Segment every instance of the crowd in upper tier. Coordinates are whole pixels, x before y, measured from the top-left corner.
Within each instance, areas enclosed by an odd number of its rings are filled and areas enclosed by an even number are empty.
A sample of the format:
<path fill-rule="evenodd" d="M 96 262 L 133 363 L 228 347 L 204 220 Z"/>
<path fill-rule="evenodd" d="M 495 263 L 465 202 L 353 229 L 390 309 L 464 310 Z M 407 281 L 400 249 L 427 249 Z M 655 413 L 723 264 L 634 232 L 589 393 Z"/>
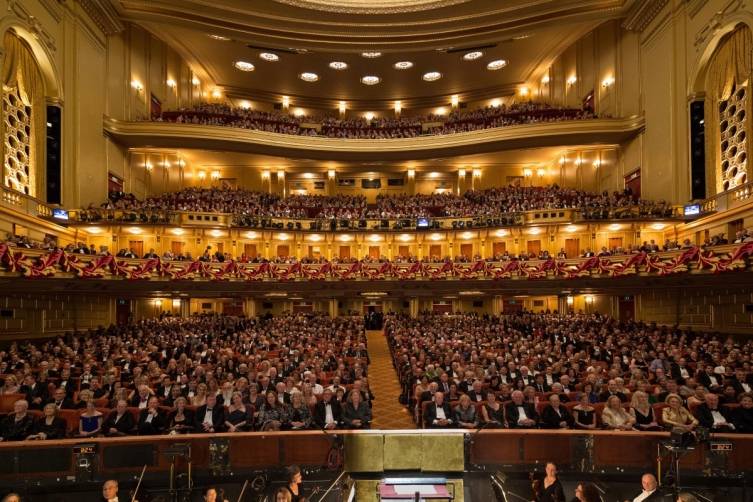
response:
<path fill-rule="evenodd" d="M 349 118 L 298 116 L 275 111 L 268 112 L 230 106 L 225 104 L 201 104 L 194 107 L 165 112 L 151 120 L 181 123 L 232 127 L 295 135 L 355 139 L 381 139 L 410 138 L 422 135 L 448 134 L 514 125 L 571 120 L 582 120 L 596 118 L 592 110 L 556 107 L 543 103 L 525 102 L 470 110 L 453 110 L 448 116 L 432 115 L 411 117 L 377 118 L 368 119 L 363 117 Z"/>
<path fill-rule="evenodd" d="M 665 201 L 648 201 L 637 198 L 629 191 L 596 193 L 554 185 L 542 187 L 526 187 L 512 185 L 504 187 L 469 191 L 462 195 L 447 194 L 377 195 L 376 204 L 369 205 L 363 195 L 293 195 L 283 198 L 276 195 L 240 189 L 200 188 L 185 188 L 176 192 L 168 192 L 141 200 L 129 193 L 114 193 L 99 207 L 91 206 L 80 211 L 80 220 L 93 222 L 114 219 L 116 211 L 120 211 L 118 218 L 125 221 L 158 223 L 166 220 L 170 211 L 181 211 L 231 213 L 241 222 L 248 218 L 293 218 L 339 220 L 386 219 L 405 219 L 445 217 L 497 217 L 530 210 L 561 209 L 579 209 L 587 219 L 638 218 L 659 218 L 673 216 L 673 207 Z"/>
<path fill-rule="evenodd" d="M 566 429 L 661 430 L 678 427 L 690 432 L 700 426 L 715 432 L 753 433 L 753 370 L 751 360 L 753 339 L 736 340 L 727 336 L 636 322 L 621 322 L 600 314 L 520 313 L 498 317 L 471 314 L 443 315 L 424 314 L 414 319 L 401 314 L 386 317 L 385 328 L 406 396 L 410 398 L 417 419 L 426 427 L 493 427 Z"/>
<path fill-rule="evenodd" d="M 164 317 L 70 335 L 45 342 L 16 341 L 0 353 L 0 399 L 9 395 L 14 409 L 0 420 L 0 440 L 54 439 L 74 435 L 80 437 L 167 434 L 321 428 L 369 428 L 373 396 L 367 381 L 368 358 L 363 318 L 354 315 L 335 319 L 320 315 L 290 315 L 252 319 L 224 316 L 196 316 L 185 319 Z"/>

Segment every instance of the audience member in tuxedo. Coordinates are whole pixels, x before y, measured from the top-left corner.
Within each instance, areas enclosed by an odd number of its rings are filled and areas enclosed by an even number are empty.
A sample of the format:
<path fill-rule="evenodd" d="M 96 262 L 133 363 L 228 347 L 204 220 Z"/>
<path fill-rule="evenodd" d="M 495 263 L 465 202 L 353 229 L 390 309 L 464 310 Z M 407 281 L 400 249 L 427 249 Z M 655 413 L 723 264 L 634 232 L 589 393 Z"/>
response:
<path fill-rule="evenodd" d="M 625 403 L 628 401 L 626 395 L 618 390 L 617 382 L 613 379 L 608 381 L 607 388 L 606 390 L 599 394 L 599 400 L 602 402 L 607 402 L 610 396 L 615 395 L 618 397 L 621 403 Z"/>
<path fill-rule="evenodd" d="M 225 414 L 224 408 L 217 404 L 217 400 L 216 395 L 210 394 L 206 396 L 206 404 L 196 409 L 194 423 L 194 432 L 203 433 L 224 432 Z"/>
<path fill-rule="evenodd" d="M 363 399 L 360 391 L 354 389 L 349 393 L 349 397 L 343 407 L 342 416 L 344 427 L 350 429 L 369 429 L 371 420 L 371 409 L 368 404 Z"/>
<path fill-rule="evenodd" d="M 481 413 L 484 424 L 490 428 L 505 428 L 504 411 L 504 406 L 497 400 L 495 392 L 489 390 L 486 395 L 487 399 L 481 409 Z"/>
<path fill-rule="evenodd" d="M 144 409 L 148 407 L 150 398 L 152 394 L 151 391 L 147 385 L 139 385 L 137 391 L 138 392 L 134 392 L 130 399 L 130 406 L 135 408 Z"/>
<path fill-rule="evenodd" d="M 52 398 L 48 400 L 46 404 L 54 404 L 58 410 L 65 409 L 75 409 L 75 406 L 72 400 L 66 393 L 65 389 L 58 387 L 54 392 Z"/>
<path fill-rule="evenodd" d="M 562 406 L 558 395 L 554 394 L 549 396 L 549 403 L 542 411 L 540 424 L 542 428 L 553 429 L 568 429 L 572 428 L 574 424 L 574 420 L 571 414 L 566 407 Z"/>
<path fill-rule="evenodd" d="M 314 413 L 314 423 L 321 429 L 336 429 L 342 422 L 342 409 L 340 403 L 335 399 L 331 390 L 325 389 L 323 392 L 321 401 L 317 402 Z"/>
<path fill-rule="evenodd" d="M 649 401 L 648 395 L 642 391 L 638 390 L 633 393 L 629 412 L 635 420 L 634 428 L 641 431 L 660 431 L 662 429 L 655 417 L 653 409 Z"/>
<path fill-rule="evenodd" d="M 545 469 L 545 476 L 538 489 L 536 495 L 536 502 L 566 502 L 563 486 L 557 477 L 557 468 L 555 464 L 551 462 L 547 462 Z"/>
<path fill-rule="evenodd" d="M 699 364 L 699 368 L 695 378 L 698 384 L 699 384 L 714 392 L 718 391 L 723 383 L 721 376 L 714 373 L 714 367 L 710 364 L 704 367 L 703 364 Z"/>
<path fill-rule="evenodd" d="M 508 403 L 506 407 L 506 414 L 508 427 L 513 428 L 536 428 L 539 418 L 535 407 L 532 403 L 524 402 L 524 394 L 520 391 L 514 391 L 511 396 L 512 402 Z"/>
<path fill-rule="evenodd" d="M 546 382 L 545 377 L 546 376 L 540 373 L 536 375 L 535 380 L 533 386 L 537 393 L 545 393 L 550 391 L 550 386 Z"/>
<path fill-rule="evenodd" d="M 735 428 L 731 420 L 730 414 L 726 408 L 719 407 L 719 396 L 712 393 L 707 393 L 705 397 L 705 402 L 697 407 L 695 415 L 700 426 L 705 428 L 712 432 L 733 432 Z"/>
<path fill-rule="evenodd" d="M 658 490 L 658 483 L 654 475 L 646 472 L 641 478 L 642 490 L 638 495 L 625 502 L 657 502 L 663 500 L 663 497 Z"/>
<path fill-rule="evenodd" d="M 595 429 L 597 423 L 595 409 L 591 404 L 588 393 L 582 391 L 578 404 L 573 409 L 573 413 L 574 426 L 576 429 L 591 430 Z"/>
<path fill-rule="evenodd" d="M 479 403 L 485 400 L 483 387 L 483 383 L 479 380 L 475 380 L 473 383 L 471 388 L 466 395 L 469 397 L 471 402 L 475 403 Z"/>
<path fill-rule="evenodd" d="M 458 427 L 471 429 L 477 427 L 479 422 L 476 411 L 476 406 L 472 403 L 471 398 L 467 395 L 461 395 L 458 405 L 454 408 L 454 421 Z"/>
<path fill-rule="evenodd" d="M 0 426 L 0 441 L 18 441 L 25 440 L 30 434 L 33 429 L 33 420 L 30 414 L 28 414 L 28 402 L 24 400 L 19 400 L 14 403 L 14 412 L 5 417 Z"/>
<path fill-rule="evenodd" d="M 66 422 L 61 418 L 57 416 L 57 408 L 52 403 L 45 405 L 43 412 L 43 416 L 36 420 L 32 428 L 32 434 L 26 439 L 36 439 L 40 440 L 53 439 L 64 439 L 66 436 Z"/>
<path fill-rule="evenodd" d="M 730 380 L 730 384 L 734 387 L 736 394 L 739 397 L 741 394 L 753 392 L 753 372 L 747 374 L 743 368 L 736 368 L 734 376 Z"/>
<path fill-rule="evenodd" d="M 33 373 L 29 373 L 24 378 L 24 385 L 21 385 L 20 392 L 26 394 L 26 400 L 28 401 L 30 409 L 41 409 L 48 400 L 48 388 L 47 384 L 38 383 L 36 377 Z"/>
<path fill-rule="evenodd" d="M 425 427 L 428 428 L 446 428 L 454 426 L 452 411 L 448 403 L 444 401 L 444 394 L 440 392 L 437 392 L 434 397 L 434 401 L 427 406 L 424 417 Z"/>
<path fill-rule="evenodd" d="M 161 434 L 164 432 L 166 425 L 166 420 L 159 408 L 159 400 L 156 396 L 152 396 L 149 400 L 146 408 L 140 411 L 138 425 L 138 435 L 156 435 Z"/>
<path fill-rule="evenodd" d="M 735 426 L 735 430 L 739 433 L 744 433 L 749 434 L 753 433 L 753 394 L 749 393 L 745 393 L 740 396 L 740 406 L 733 410 L 732 417 L 732 422 Z"/>
<path fill-rule="evenodd" d="M 132 433 L 136 424 L 133 416 L 127 408 L 127 401 L 123 399 L 117 401 L 116 408 L 112 411 L 110 413 L 103 423 L 102 428 L 105 435 L 110 436 L 124 436 Z"/>
<path fill-rule="evenodd" d="M 175 409 L 169 414 L 167 421 L 167 427 L 170 433 L 179 434 L 183 434 L 191 432 L 194 430 L 195 418 L 194 412 L 186 407 L 188 403 L 186 397 L 180 397 L 175 400 L 174 405 Z"/>
<path fill-rule="evenodd" d="M 437 382 L 438 387 L 437 390 L 442 392 L 445 394 L 449 394 L 450 390 L 450 387 L 452 383 L 447 372 L 442 372 Z"/>

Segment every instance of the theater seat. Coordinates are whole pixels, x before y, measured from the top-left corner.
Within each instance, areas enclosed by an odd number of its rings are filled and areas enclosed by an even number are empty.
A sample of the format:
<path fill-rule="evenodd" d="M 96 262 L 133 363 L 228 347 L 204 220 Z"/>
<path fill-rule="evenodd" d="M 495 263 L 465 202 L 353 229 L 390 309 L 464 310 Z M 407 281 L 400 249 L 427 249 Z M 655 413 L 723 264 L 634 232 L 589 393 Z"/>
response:
<path fill-rule="evenodd" d="M 668 404 L 664 403 L 656 403 L 652 405 L 652 406 L 655 419 L 660 426 L 665 427 L 663 420 L 663 409 L 668 407 Z"/>
<path fill-rule="evenodd" d="M 17 393 L 15 394 L 6 394 L 0 395 L 0 412 L 8 412 L 12 413 L 14 410 L 14 403 L 19 400 L 26 398 L 25 394 Z"/>
<path fill-rule="evenodd" d="M 59 417 L 66 421 L 66 435 L 71 436 L 79 431 L 80 416 L 83 410 L 67 410 L 59 410 L 58 413 Z"/>

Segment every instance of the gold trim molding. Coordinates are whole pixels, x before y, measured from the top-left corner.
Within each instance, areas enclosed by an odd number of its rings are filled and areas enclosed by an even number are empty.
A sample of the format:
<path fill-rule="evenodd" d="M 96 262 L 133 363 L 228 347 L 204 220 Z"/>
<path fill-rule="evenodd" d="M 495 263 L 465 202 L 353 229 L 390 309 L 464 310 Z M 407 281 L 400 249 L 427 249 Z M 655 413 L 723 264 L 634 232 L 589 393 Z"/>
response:
<path fill-rule="evenodd" d="M 635 7 L 631 10 L 623 24 L 624 29 L 631 31 L 643 32 L 669 2 L 669 0 L 639 0 L 635 5 Z"/>
<path fill-rule="evenodd" d="M 415 12 L 442 8 L 468 2 L 470 0 L 381 0 L 377 1 L 365 0 L 274 0 L 280 3 L 297 7 L 338 13 L 359 14 L 396 14 L 410 12 Z"/>
<path fill-rule="evenodd" d="M 82 8 L 91 19 L 102 31 L 105 35 L 113 35 L 121 32 L 126 28 L 120 20 L 116 11 L 110 2 L 106 0 L 76 0 Z"/>

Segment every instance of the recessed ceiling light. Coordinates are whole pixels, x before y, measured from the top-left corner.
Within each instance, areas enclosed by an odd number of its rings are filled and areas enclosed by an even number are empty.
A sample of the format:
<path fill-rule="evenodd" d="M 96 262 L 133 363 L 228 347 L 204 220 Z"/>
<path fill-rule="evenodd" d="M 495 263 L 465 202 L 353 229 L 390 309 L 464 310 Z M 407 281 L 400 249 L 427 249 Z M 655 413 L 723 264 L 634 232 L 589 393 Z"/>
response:
<path fill-rule="evenodd" d="M 366 85 L 374 85 L 378 84 L 381 80 L 378 76 L 369 75 L 361 78 L 361 82 Z"/>
<path fill-rule="evenodd" d="M 236 61 L 234 64 L 235 67 L 240 70 L 245 72 L 249 72 L 254 71 L 255 67 L 252 63 L 244 61 Z"/>
<path fill-rule="evenodd" d="M 399 61 L 401 62 L 397 62 L 393 65 L 395 69 L 400 70 L 405 70 L 410 68 L 413 67 L 413 63 L 409 61 Z"/>
<path fill-rule="evenodd" d="M 423 75 L 423 80 L 431 82 L 431 81 L 435 81 L 441 78 L 442 74 L 441 73 L 436 71 L 431 71 L 433 72 L 428 72 Z"/>
<path fill-rule="evenodd" d="M 382 56 L 382 53 L 377 51 L 366 51 L 368 52 L 363 52 L 361 53 L 362 57 L 367 58 L 377 58 Z"/>
<path fill-rule="evenodd" d="M 231 38 L 219 35 L 213 34 L 209 34 L 211 35 L 207 35 L 211 38 L 220 41 L 229 41 L 230 39 Z"/>
<path fill-rule="evenodd" d="M 501 60 L 494 60 L 487 64 L 487 69 L 493 71 L 501 69 L 507 66 L 507 61 L 503 59 L 499 59 Z"/>
<path fill-rule="evenodd" d="M 304 72 L 299 75 L 299 78 L 307 82 L 314 82 L 318 81 L 319 78 L 317 74 L 312 72 Z"/>
<path fill-rule="evenodd" d="M 340 61 L 334 61 L 329 63 L 329 67 L 333 69 L 338 71 L 347 69 L 348 68 L 348 64 L 344 62 Z"/>
<path fill-rule="evenodd" d="M 268 52 L 264 52 L 260 53 L 260 58 L 266 61 L 271 62 L 276 62 L 280 59 L 278 55 L 274 53 Z"/>
<path fill-rule="evenodd" d="M 465 54 L 463 57 L 464 60 L 470 61 L 478 59 L 483 56 L 483 52 L 481 51 L 473 51 Z"/>

